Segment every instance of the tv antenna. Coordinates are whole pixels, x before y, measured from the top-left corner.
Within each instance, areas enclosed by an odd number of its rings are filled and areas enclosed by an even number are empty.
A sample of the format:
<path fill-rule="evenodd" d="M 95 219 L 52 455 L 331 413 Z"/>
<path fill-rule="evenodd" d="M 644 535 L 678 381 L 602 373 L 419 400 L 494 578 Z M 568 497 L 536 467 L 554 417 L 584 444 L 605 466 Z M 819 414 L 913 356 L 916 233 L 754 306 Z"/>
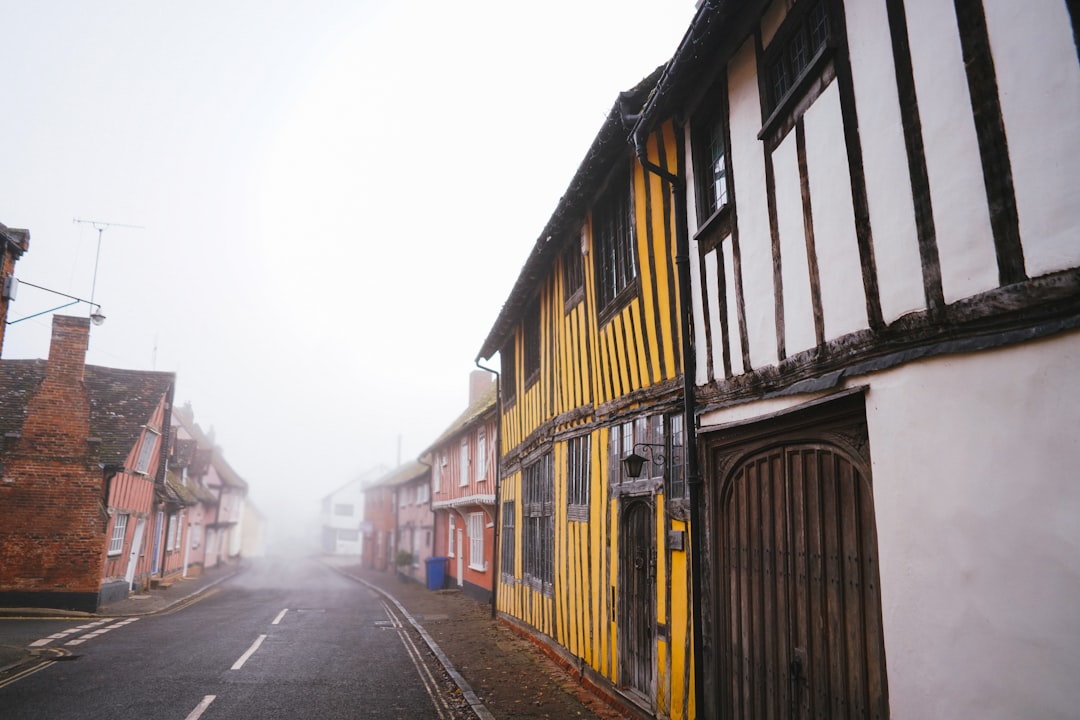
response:
<path fill-rule="evenodd" d="M 77 218 L 73 218 L 73 223 L 80 224 L 90 224 L 97 230 L 98 236 L 94 270 L 90 300 L 90 304 L 93 305 L 96 291 L 96 281 L 100 256 L 102 234 L 105 229 L 112 227 L 118 227 L 136 229 L 146 229 L 142 226 Z"/>

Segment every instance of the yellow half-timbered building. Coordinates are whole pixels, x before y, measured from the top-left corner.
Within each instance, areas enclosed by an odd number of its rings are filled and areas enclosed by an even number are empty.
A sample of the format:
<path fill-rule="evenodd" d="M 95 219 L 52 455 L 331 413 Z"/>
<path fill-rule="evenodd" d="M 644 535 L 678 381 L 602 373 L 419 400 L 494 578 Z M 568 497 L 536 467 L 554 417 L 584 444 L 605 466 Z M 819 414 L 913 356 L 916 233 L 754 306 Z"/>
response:
<path fill-rule="evenodd" d="M 629 138 L 635 116 L 660 71 L 619 97 L 526 262 L 478 357 L 485 360 L 499 354 L 501 415 L 497 607 L 502 615 L 530 628 L 589 679 L 630 705 L 671 718 L 689 717 L 690 705 L 689 528 L 684 436 L 683 345 L 672 188 L 655 169 L 677 170 L 676 136 L 670 124 L 659 129 L 642 149 L 644 166 Z M 640 462 L 633 477 L 626 460 Z"/>

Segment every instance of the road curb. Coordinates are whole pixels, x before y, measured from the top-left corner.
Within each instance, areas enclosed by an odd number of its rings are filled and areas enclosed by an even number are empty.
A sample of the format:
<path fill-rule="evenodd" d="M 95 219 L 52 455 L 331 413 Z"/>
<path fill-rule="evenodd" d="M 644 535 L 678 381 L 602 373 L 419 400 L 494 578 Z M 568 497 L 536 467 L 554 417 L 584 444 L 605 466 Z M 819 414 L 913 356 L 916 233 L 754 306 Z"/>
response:
<path fill-rule="evenodd" d="M 126 612 L 113 614 L 107 611 L 96 614 L 101 617 L 141 617 L 159 614 L 169 611 L 186 602 L 202 594 L 220 584 L 239 575 L 248 568 L 241 567 L 228 574 L 215 579 L 199 588 L 166 604 L 161 607 L 140 612 Z"/>
<path fill-rule="evenodd" d="M 465 679 L 459 673 L 439 646 L 421 625 L 392 594 L 380 587 L 366 580 L 326 563 L 322 564 L 342 575 L 360 583 L 384 596 L 393 603 L 396 607 L 417 631 L 444 668 L 447 673 L 458 687 L 469 706 L 480 720 L 495 720 L 495 718 L 482 702 Z"/>

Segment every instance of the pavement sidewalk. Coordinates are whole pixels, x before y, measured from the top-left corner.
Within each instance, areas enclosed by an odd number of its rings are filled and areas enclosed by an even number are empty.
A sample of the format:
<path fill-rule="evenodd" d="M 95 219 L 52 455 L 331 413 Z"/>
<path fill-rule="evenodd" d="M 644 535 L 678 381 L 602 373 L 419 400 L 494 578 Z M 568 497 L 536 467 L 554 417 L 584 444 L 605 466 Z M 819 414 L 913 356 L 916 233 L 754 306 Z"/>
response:
<path fill-rule="evenodd" d="M 422 629 L 421 635 L 462 691 L 474 711 L 483 720 L 559 718 L 613 720 L 630 716 L 606 703 L 567 672 L 533 642 L 492 616 L 490 604 L 478 601 L 457 590 L 432 591 L 416 581 L 400 579 L 396 573 L 371 570 L 360 565 L 357 558 L 324 556 L 322 561 L 339 572 L 377 590 L 398 603 Z"/>

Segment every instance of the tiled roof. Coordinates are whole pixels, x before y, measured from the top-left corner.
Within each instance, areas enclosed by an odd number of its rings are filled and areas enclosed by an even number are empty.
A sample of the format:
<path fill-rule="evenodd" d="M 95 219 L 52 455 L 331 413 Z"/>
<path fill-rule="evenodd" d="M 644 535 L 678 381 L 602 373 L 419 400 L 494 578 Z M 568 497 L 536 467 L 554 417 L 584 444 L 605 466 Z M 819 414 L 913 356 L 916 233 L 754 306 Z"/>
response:
<path fill-rule="evenodd" d="M 421 477 L 430 470 L 429 466 L 418 461 L 412 461 L 403 464 L 366 487 L 368 489 L 401 485 L 413 480 Z"/>
<path fill-rule="evenodd" d="M 144 425 L 149 422 L 157 405 L 175 382 L 175 373 L 167 372 L 125 370 L 86 365 L 84 379 L 91 406 L 90 419 L 90 436 L 101 440 L 99 458 L 102 463 L 122 463 L 138 439 Z M 43 360 L 3 360 L 0 364 L 0 433 L 21 432 L 30 395 L 44 377 L 47 362 Z"/>
<path fill-rule="evenodd" d="M 432 444 L 421 453 L 421 457 L 425 456 L 432 452 L 437 446 L 450 439 L 472 425 L 495 407 L 497 398 L 497 385 L 493 381 L 487 389 L 459 416 L 451 424 Z"/>
<path fill-rule="evenodd" d="M 103 462 L 123 462 L 138 438 L 143 426 L 149 422 L 157 405 L 175 383 L 175 374 L 170 372 L 124 370 L 87 365 L 85 369 L 85 381 L 91 405 L 91 436 L 102 439 L 100 455 Z"/>

